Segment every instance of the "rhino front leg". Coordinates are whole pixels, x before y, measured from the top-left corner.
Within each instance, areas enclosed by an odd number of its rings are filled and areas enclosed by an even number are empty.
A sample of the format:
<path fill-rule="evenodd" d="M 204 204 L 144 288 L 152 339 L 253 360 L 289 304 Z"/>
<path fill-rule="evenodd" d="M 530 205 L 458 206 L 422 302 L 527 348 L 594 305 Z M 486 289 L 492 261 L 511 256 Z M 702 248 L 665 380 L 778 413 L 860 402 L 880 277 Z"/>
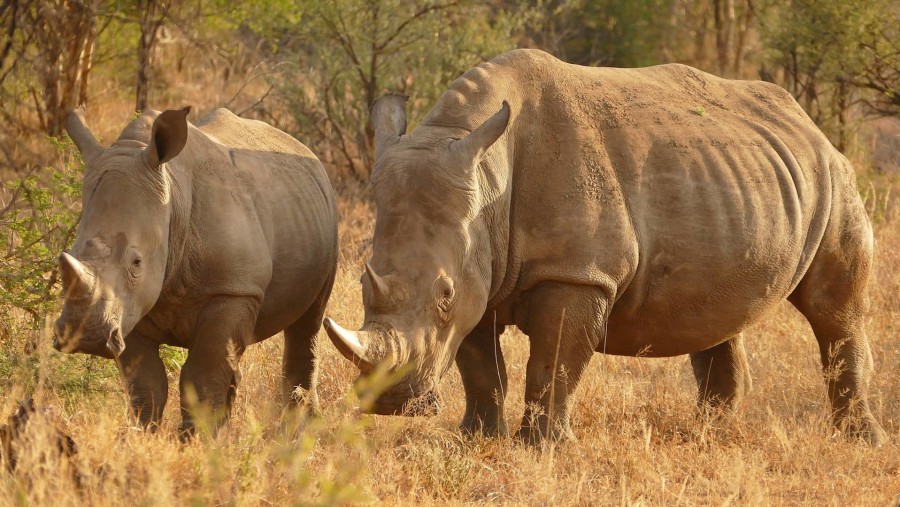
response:
<path fill-rule="evenodd" d="M 322 311 L 317 308 L 310 311 L 284 330 L 284 348 L 282 368 L 283 372 L 283 397 L 287 406 L 306 406 L 315 412 L 318 408 L 318 399 L 315 385 L 317 372 L 316 337 L 322 322 Z"/>
<path fill-rule="evenodd" d="M 507 371 L 498 338 L 503 331 L 502 327 L 494 331 L 493 322 L 485 324 L 485 328 L 477 327 L 464 339 L 457 352 L 456 363 L 460 372 L 466 396 L 466 411 L 460 428 L 469 435 L 478 432 L 488 436 L 507 435 L 507 430 L 504 418 L 504 399 L 507 392 Z"/>
<path fill-rule="evenodd" d="M 240 380 L 239 361 L 246 345 L 250 342 L 252 331 L 259 305 L 257 301 L 246 298 L 220 298 L 207 304 L 198 320 L 197 331 L 181 373 L 180 384 L 182 421 L 181 432 L 186 438 L 195 432 L 196 414 L 204 414 L 211 428 L 217 428 L 228 419 Z"/>
<path fill-rule="evenodd" d="M 168 389 L 168 384 L 164 365 L 159 355 L 159 345 L 145 338 L 136 332 L 132 332 L 125 338 L 126 347 L 116 361 L 130 399 L 130 407 L 134 416 L 144 428 L 152 432 L 158 428 L 167 399 Z"/>
<path fill-rule="evenodd" d="M 548 282 L 534 288 L 528 298 L 526 314 L 517 325 L 529 336 L 531 343 L 530 356 L 527 365 L 525 401 L 526 409 L 518 437 L 531 444 L 538 444 L 548 437 L 554 440 L 575 439 L 569 421 L 573 394 L 587 365 L 600 342 L 608 299 L 600 288 Z"/>
<path fill-rule="evenodd" d="M 751 379 L 742 334 L 738 335 L 718 345 L 700 352 L 689 354 L 695 378 L 698 384 L 698 406 L 703 413 L 712 413 L 721 409 L 732 410 L 739 406 L 744 394 L 751 386 Z"/>
<path fill-rule="evenodd" d="M 282 367 L 283 377 L 283 396 L 287 406 L 306 406 L 313 414 L 319 411 L 317 391 L 316 387 L 318 362 L 317 355 L 317 335 L 322 326 L 325 309 L 333 287 L 334 275 L 332 274 L 315 301 L 298 320 L 284 330 L 284 350 Z"/>

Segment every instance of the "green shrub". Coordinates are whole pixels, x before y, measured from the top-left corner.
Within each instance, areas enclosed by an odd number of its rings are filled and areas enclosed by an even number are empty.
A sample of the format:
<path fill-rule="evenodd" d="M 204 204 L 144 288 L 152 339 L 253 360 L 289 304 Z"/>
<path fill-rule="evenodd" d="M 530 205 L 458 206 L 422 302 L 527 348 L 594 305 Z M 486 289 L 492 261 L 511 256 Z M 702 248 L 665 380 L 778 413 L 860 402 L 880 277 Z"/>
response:
<path fill-rule="evenodd" d="M 34 392 L 44 380 L 53 385 L 57 393 L 67 402 L 88 391 L 112 389 L 117 377 L 113 363 L 86 356 L 66 356 L 49 350 L 49 329 L 60 302 L 57 256 L 72 244 L 79 221 L 83 162 L 70 139 L 48 138 L 59 154 L 58 164 L 35 169 L 14 181 L 4 183 L 0 212 L 0 316 L 0 379 L 9 388 L 2 391 L 18 396 Z"/>
<path fill-rule="evenodd" d="M 23 329 L 37 330 L 42 328 L 46 317 L 58 302 L 57 256 L 72 243 L 80 217 L 81 182 L 83 173 L 83 161 L 69 139 L 47 138 L 60 153 L 60 164 L 56 167 L 46 167 L 35 170 L 18 180 L 6 184 L 7 198 L 0 212 L 0 243 L 4 250 L 0 255 L 0 326 L 4 338 Z"/>

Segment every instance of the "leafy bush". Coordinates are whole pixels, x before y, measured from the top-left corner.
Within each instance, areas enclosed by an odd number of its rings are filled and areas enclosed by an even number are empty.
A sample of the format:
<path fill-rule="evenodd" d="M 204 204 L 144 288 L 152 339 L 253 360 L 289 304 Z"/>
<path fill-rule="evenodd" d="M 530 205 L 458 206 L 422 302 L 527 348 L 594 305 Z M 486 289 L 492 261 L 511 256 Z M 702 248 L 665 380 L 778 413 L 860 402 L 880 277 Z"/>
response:
<path fill-rule="evenodd" d="M 60 165 L 35 170 L 18 180 L 5 185 L 6 202 L 0 210 L 0 244 L 4 248 L 0 262 L 0 336 L 5 342 L 11 334 L 27 329 L 38 330 L 44 326 L 46 317 L 58 302 L 58 287 L 57 256 L 72 243 L 80 217 L 81 182 L 83 173 L 83 161 L 70 140 L 47 138 L 60 153 Z"/>
<path fill-rule="evenodd" d="M 80 217 L 80 203 L 84 163 L 70 139 L 47 139 L 57 149 L 59 163 L 36 169 L 22 177 L 0 186 L 0 244 L 3 248 L 0 258 L 0 376 L 13 392 L 7 390 L 7 394 L 17 396 L 33 392 L 46 382 L 54 386 L 56 393 L 67 403 L 86 393 L 115 388 L 117 376 L 114 363 L 89 356 L 69 356 L 49 351 L 49 330 L 60 301 L 57 265 L 58 255 L 72 244 Z"/>

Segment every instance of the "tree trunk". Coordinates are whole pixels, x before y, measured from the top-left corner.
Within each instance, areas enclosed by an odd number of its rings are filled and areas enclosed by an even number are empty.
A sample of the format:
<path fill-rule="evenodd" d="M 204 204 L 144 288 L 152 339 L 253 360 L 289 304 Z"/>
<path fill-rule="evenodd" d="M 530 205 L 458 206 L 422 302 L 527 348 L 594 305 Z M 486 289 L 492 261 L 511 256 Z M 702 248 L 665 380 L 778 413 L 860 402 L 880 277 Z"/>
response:
<path fill-rule="evenodd" d="M 16 0 L 9 2 L 4 2 L 0 8 L 0 24 L 4 30 L 5 42 L 0 50 L 0 72 L 5 71 L 7 59 L 11 52 L 13 43 L 17 29 L 17 21 L 19 2 Z M 7 75 L 4 73 L 0 75 L 0 83 L 2 83 L 2 76 Z"/>
<path fill-rule="evenodd" d="M 838 85 L 838 89 L 836 93 L 836 107 L 838 111 L 838 142 L 837 147 L 840 152 L 845 153 L 848 146 L 848 111 L 850 108 L 850 87 L 847 79 L 841 79 Z"/>
<path fill-rule="evenodd" d="M 709 4 L 704 0 L 700 0 L 698 3 L 697 11 L 693 13 L 693 18 L 696 28 L 694 35 L 694 42 L 695 46 L 694 57 L 695 61 L 694 66 L 704 68 L 707 62 L 708 57 L 707 38 L 708 32 Z"/>
<path fill-rule="evenodd" d="M 742 75 L 744 54 L 748 33 L 751 29 L 751 25 L 754 15 L 754 9 L 752 0 L 745 0 L 742 14 L 739 23 L 737 37 L 735 42 L 733 67 L 734 77 L 739 78 L 743 77 Z"/>
<path fill-rule="evenodd" d="M 149 85 L 151 70 L 151 61 L 152 51 L 156 41 L 158 31 L 161 25 L 165 10 L 158 16 L 159 4 L 158 0 L 138 0 L 138 6 L 140 17 L 140 28 L 141 32 L 138 44 L 138 67 L 136 85 L 136 94 L 135 111 L 143 111 L 148 108 Z"/>
<path fill-rule="evenodd" d="M 716 38 L 719 74 L 724 77 L 727 73 L 729 68 L 729 57 L 733 43 L 733 31 L 735 15 L 734 8 L 734 0 L 714 0 L 714 19 L 716 31 Z"/>
<path fill-rule="evenodd" d="M 88 33 L 81 59 L 80 84 L 80 92 L 78 98 L 77 105 L 82 105 L 87 103 L 88 97 L 88 91 L 89 77 L 92 66 L 92 60 L 94 52 L 96 39 L 96 32 L 93 17 L 91 20 L 91 27 Z"/>
<path fill-rule="evenodd" d="M 95 36 L 95 11 L 93 5 L 67 0 L 62 0 L 45 6 L 35 12 L 33 40 L 41 57 L 35 62 L 35 70 L 40 76 L 43 98 L 35 104 L 44 130 L 49 136 L 60 136 L 63 132 L 68 112 L 87 100 L 87 83 L 90 72 Z"/>

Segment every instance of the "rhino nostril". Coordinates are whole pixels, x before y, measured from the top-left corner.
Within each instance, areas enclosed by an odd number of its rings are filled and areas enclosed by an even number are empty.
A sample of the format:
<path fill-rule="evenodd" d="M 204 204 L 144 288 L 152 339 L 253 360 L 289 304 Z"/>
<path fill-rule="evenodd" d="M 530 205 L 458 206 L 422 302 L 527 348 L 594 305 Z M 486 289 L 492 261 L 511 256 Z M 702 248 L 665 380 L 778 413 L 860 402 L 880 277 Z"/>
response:
<path fill-rule="evenodd" d="M 60 350 L 61 342 L 64 337 L 64 328 L 63 324 L 58 321 L 53 325 L 53 346 L 56 350 Z"/>
<path fill-rule="evenodd" d="M 123 352 L 125 348 L 125 344 L 120 332 L 120 328 L 116 327 L 111 331 L 108 339 L 106 345 L 107 349 L 112 353 L 114 358 L 119 356 Z"/>

